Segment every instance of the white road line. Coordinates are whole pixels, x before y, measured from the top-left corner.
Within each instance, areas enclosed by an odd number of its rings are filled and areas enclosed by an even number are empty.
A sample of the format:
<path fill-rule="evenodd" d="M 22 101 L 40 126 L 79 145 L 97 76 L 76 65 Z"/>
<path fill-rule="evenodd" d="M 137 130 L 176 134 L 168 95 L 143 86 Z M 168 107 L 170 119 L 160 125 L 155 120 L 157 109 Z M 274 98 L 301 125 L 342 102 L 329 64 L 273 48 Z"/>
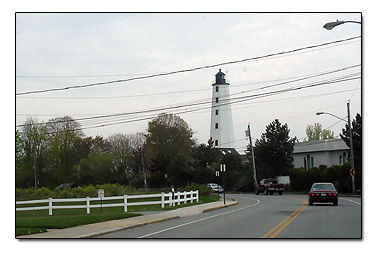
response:
<path fill-rule="evenodd" d="M 252 205 L 237 209 L 227 212 L 218 214 L 213 216 L 208 217 L 197 220 L 182 224 L 172 227 L 161 230 L 151 233 L 138 237 L 139 238 L 143 238 L 147 237 L 164 232 L 170 230 L 174 229 L 191 224 L 199 222 L 216 217 L 232 213 L 242 210 L 258 205 L 261 202 L 259 201 L 260 200 L 248 198 L 256 201 L 256 203 Z"/>
<path fill-rule="evenodd" d="M 357 202 L 353 200 L 342 198 L 341 199 L 355 203 L 361 206 L 361 203 Z"/>

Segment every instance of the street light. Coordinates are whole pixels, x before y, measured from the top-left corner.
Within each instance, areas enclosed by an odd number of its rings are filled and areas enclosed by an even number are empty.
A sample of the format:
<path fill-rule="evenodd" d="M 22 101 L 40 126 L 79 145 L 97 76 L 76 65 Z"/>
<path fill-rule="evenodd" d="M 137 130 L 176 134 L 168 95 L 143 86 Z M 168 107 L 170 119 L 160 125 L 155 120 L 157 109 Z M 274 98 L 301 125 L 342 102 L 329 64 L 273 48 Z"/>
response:
<path fill-rule="evenodd" d="M 343 121 L 348 122 L 348 121 L 333 114 L 327 112 L 319 111 L 321 112 L 317 112 L 316 115 L 318 115 L 327 114 L 337 118 Z"/>
<path fill-rule="evenodd" d="M 335 27 L 342 24 L 347 23 L 356 23 L 361 24 L 361 22 L 355 21 L 338 21 L 338 20 L 335 22 L 329 22 L 327 23 L 322 27 L 328 30 L 332 30 Z"/>
<path fill-rule="evenodd" d="M 318 115 L 327 114 L 337 118 L 344 121 L 348 123 L 348 127 L 350 139 L 350 147 L 351 161 L 351 165 L 350 174 L 352 178 L 352 192 L 355 193 L 355 174 L 354 161 L 353 144 L 351 123 L 350 116 L 350 99 L 347 104 L 347 111 L 348 121 L 330 113 L 326 112 L 317 112 L 316 115 Z"/>

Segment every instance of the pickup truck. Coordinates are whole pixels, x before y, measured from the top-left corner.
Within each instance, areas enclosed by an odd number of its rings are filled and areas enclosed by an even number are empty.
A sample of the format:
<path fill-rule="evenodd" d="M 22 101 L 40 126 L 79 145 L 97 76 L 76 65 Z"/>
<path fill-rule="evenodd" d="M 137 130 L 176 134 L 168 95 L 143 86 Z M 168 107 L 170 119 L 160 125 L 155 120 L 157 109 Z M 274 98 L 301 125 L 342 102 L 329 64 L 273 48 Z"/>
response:
<path fill-rule="evenodd" d="M 267 194 L 273 195 L 274 192 L 278 192 L 280 196 L 281 195 L 285 189 L 285 185 L 283 184 L 278 183 L 276 179 L 272 179 L 266 178 L 268 179 L 262 179 L 258 185 L 256 187 L 256 194 L 257 196 L 260 192 L 264 192 L 265 195 L 269 195 Z"/>

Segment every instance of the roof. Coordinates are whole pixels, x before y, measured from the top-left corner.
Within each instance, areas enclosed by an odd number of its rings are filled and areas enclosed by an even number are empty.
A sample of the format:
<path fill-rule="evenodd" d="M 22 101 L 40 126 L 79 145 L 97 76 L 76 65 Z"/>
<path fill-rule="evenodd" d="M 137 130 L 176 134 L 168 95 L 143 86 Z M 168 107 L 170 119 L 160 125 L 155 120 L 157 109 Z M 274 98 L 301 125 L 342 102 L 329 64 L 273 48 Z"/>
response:
<path fill-rule="evenodd" d="M 225 75 L 221 70 L 220 68 L 219 71 L 215 76 L 215 84 L 214 82 L 213 86 L 216 85 L 228 85 L 230 84 L 226 82 Z"/>
<path fill-rule="evenodd" d="M 300 153 L 319 152 L 332 151 L 349 150 L 349 148 L 345 143 L 343 140 L 338 138 L 339 139 L 331 139 L 321 140 L 311 141 L 296 143 L 295 144 L 293 153 L 296 154 Z"/>
<path fill-rule="evenodd" d="M 234 154 L 240 156 L 238 152 L 237 153 L 236 149 L 232 148 L 214 148 L 220 151 L 222 155 L 223 153 L 223 155 L 230 154 Z"/>

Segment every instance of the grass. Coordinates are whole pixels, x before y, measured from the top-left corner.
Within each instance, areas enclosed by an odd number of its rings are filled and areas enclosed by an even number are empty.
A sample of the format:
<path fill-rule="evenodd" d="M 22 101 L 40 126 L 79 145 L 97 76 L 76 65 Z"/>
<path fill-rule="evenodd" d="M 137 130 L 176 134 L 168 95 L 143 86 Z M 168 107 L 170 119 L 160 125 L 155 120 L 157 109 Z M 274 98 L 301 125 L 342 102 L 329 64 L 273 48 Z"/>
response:
<path fill-rule="evenodd" d="M 170 210 L 212 202 L 219 200 L 218 195 L 211 195 L 209 196 L 200 196 L 199 203 L 182 203 L 178 206 L 176 202 L 175 207 L 169 207 L 167 203 L 163 209 L 158 205 L 128 206 L 128 213 L 124 213 L 123 207 L 102 208 L 102 215 L 101 212 L 101 208 L 92 208 L 90 214 L 86 214 L 86 209 L 61 209 L 53 210 L 53 216 L 48 216 L 48 210 L 28 211 L 16 211 L 16 236 L 45 232 L 48 229 L 59 229 L 94 223 L 118 219 L 128 218 L 141 215 L 135 212 L 148 211 Z"/>

